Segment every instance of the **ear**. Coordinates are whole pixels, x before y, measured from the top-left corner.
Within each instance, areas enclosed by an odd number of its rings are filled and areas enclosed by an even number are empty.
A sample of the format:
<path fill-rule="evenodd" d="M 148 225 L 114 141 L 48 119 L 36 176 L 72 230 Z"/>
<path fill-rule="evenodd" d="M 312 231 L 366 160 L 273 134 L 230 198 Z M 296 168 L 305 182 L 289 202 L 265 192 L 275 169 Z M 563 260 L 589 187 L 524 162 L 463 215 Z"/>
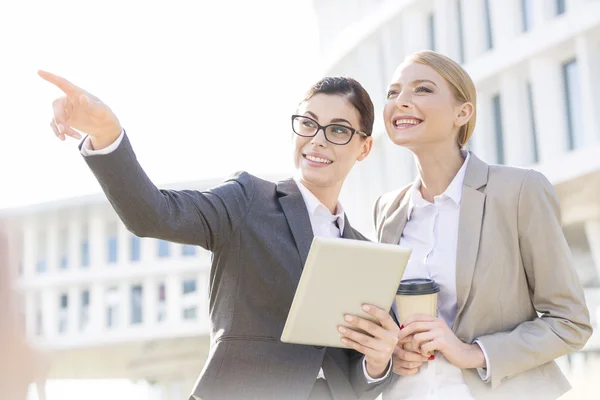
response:
<path fill-rule="evenodd" d="M 458 106 L 457 109 L 455 121 L 455 126 L 459 127 L 459 128 L 467 124 L 472 117 L 475 109 L 471 102 L 465 102 Z"/>
<path fill-rule="evenodd" d="M 365 159 L 369 154 L 372 150 L 373 140 L 372 136 L 368 136 L 370 137 L 365 138 L 361 144 L 361 150 L 359 156 L 357 157 L 357 161 L 361 161 Z"/>

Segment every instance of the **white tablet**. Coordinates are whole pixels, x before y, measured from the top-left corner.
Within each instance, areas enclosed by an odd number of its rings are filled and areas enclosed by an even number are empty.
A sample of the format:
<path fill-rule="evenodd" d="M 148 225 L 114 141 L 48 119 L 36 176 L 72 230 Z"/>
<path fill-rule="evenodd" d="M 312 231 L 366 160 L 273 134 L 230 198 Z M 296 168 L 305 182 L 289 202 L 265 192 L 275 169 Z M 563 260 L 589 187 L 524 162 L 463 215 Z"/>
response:
<path fill-rule="evenodd" d="M 288 316 L 281 338 L 281 342 L 300 344 L 346 348 L 340 341 L 341 336 L 337 329 L 339 325 L 350 326 L 344 320 L 344 315 L 348 313 L 373 320 L 371 316 L 362 310 L 362 304 L 371 304 L 389 311 L 412 250 L 397 245 L 338 238 L 314 237 Z"/>

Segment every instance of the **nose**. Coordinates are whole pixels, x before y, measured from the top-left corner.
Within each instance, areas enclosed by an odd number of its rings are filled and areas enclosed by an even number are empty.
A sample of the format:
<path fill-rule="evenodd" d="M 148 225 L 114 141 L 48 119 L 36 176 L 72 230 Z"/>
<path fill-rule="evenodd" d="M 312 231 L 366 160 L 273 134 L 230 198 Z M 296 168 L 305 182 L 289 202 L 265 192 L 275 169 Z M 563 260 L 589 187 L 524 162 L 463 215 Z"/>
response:
<path fill-rule="evenodd" d="M 319 146 L 324 147 L 327 145 L 327 141 L 325 137 L 325 129 L 321 128 L 320 127 L 316 134 L 311 140 L 311 144 L 313 144 Z"/>
<path fill-rule="evenodd" d="M 401 110 L 405 109 L 409 109 L 413 107 L 412 101 L 412 97 L 410 93 L 404 90 L 397 96 L 395 103 L 396 107 Z"/>

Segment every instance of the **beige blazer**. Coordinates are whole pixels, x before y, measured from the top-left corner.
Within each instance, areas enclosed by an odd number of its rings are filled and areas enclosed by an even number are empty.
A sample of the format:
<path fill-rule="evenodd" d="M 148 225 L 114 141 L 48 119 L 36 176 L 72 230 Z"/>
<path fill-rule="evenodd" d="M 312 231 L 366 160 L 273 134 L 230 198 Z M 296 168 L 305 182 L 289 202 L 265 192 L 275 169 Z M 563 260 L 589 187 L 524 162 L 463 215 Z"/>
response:
<path fill-rule="evenodd" d="M 572 388 L 553 359 L 581 349 L 592 333 L 589 316 L 580 282 L 573 266 L 569 248 L 562 231 L 558 197 L 549 181 L 537 171 L 504 166 L 488 165 L 471 153 L 465 176 L 460 212 L 456 269 L 457 303 L 458 313 L 452 329 L 463 342 L 470 343 L 477 339 L 482 343 L 488 356 L 491 372 L 490 382 L 484 382 L 475 369 L 463 370 L 464 379 L 476 399 L 555 399 Z M 376 202 L 374 213 L 378 241 L 386 243 L 399 243 L 407 218 L 409 185 L 401 190 L 382 195 Z"/>

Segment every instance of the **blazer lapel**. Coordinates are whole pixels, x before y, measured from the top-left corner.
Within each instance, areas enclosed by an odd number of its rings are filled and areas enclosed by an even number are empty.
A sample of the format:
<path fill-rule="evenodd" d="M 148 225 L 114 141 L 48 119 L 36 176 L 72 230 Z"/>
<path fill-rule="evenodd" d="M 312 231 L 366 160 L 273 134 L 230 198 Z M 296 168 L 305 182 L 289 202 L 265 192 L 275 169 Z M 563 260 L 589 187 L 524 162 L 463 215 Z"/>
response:
<path fill-rule="evenodd" d="M 410 200 L 410 196 L 407 196 L 408 188 L 399 195 L 400 199 L 398 207 L 390 212 L 389 216 L 387 216 L 383 222 L 380 230 L 381 234 L 380 233 L 379 241 L 383 243 L 399 244 L 401 235 L 406 224 L 408 211 Z"/>
<path fill-rule="evenodd" d="M 489 166 L 471 153 L 465 176 L 460 209 L 459 225 L 456 266 L 457 315 L 453 327 L 455 331 L 457 327 L 457 322 L 464 308 L 471 289 L 474 271 L 477 258 L 484 213 L 486 194 L 478 189 L 487 185 Z"/>
<path fill-rule="evenodd" d="M 297 186 L 296 182 L 292 179 L 288 179 L 277 183 L 277 190 L 279 197 L 279 201 L 295 241 L 301 260 L 301 266 L 304 267 L 313 238 L 313 232 L 305 202 Z"/>

